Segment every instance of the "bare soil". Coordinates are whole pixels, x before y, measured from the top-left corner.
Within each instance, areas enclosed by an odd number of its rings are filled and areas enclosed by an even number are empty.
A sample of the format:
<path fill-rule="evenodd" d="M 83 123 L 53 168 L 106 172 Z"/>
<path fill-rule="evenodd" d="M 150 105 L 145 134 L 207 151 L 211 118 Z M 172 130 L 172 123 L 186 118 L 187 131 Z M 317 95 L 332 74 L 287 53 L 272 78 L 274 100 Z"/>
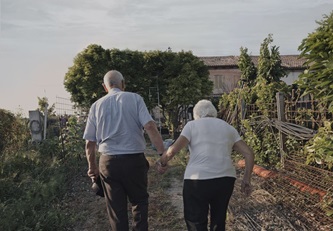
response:
<path fill-rule="evenodd" d="M 254 190 L 251 196 L 246 198 L 240 192 L 240 177 L 242 174 L 242 169 L 237 170 L 239 176 L 236 182 L 234 192 L 229 205 L 227 223 L 227 230 L 232 231 L 271 231 L 275 230 L 292 231 L 309 231 L 315 230 L 310 227 L 303 221 L 301 221 L 296 213 L 292 212 L 286 208 L 266 190 L 262 189 L 263 179 L 256 176 L 253 177 L 252 183 Z M 170 174 L 167 187 L 159 188 L 160 181 L 167 182 L 166 179 L 157 175 L 154 164 L 155 158 L 150 158 L 151 167 L 149 173 L 150 183 L 149 184 L 150 199 L 149 230 L 156 231 L 178 231 L 186 230 L 185 224 L 183 220 L 182 187 L 182 175 Z M 73 180 L 72 188 L 66 197 L 63 202 L 63 207 L 69 211 L 69 218 L 74 216 L 73 225 L 67 230 L 80 231 L 110 231 L 105 205 L 104 198 L 95 195 L 91 189 L 91 183 L 86 174 L 86 166 L 82 166 L 82 170 Z"/>

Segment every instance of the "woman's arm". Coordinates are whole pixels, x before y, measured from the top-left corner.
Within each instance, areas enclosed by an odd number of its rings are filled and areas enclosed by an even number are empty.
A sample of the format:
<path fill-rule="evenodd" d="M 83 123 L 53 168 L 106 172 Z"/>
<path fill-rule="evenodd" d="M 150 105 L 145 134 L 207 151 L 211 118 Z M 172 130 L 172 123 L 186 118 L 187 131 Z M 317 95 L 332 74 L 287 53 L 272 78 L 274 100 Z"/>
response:
<path fill-rule="evenodd" d="M 245 171 L 242 182 L 241 187 L 241 191 L 247 195 L 248 197 L 251 193 L 251 177 L 253 169 L 254 163 L 254 154 L 252 149 L 251 149 L 242 139 L 234 144 L 233 149 L 243 155 L 245 159 Z"/>
<path fill-rule="evenodd" d="M 167 162 L 176 154 L 183 148 L 188 145 L 189 142 L 186 137 L 181 135 L 175 142 L 175 143 L 170 146 L 163 154 L 157 162 L 158 164 L 158 170 L 160 173 L 164 173 L 166 170 L 167 166 Z"/>

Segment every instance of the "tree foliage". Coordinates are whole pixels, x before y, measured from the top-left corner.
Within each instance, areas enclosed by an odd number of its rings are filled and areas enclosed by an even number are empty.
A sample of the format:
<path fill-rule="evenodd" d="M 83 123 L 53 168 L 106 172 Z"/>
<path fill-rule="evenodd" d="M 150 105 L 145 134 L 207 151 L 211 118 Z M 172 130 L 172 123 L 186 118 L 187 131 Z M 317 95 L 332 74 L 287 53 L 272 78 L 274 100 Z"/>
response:
<path fill-rule="evenodd" d="M 280 156 L 276 135 L 272 133 L 272 129 L 268 128 L 257 128 L 255 121 L 250 122 L 245 120 L 246 104 L 251 104 L 257 109 L 256 114 L 251 116 L 269 116 L 272 111 L 276 96 L 278 91 L 287 92 L 288 88 L 287 84 L 280 79 L 287 74 L 281 64 L 281 59 L 278 47 L 269 45 L 273 42 L 272 35 L 268 35 L 261 44 L 257 67 L 254 64 L 248 54 L 247 48 L 241 48 L 240 51 L 241 52 L 238 64 L 241 71 L 241 80 L 246 84 L 241 84 L 241 88 L 235 89 L 228 94 L 222 95 L 220 102 L 221 113 L 223 117 L 228 119 L 230 123 L 239 128 L 241 123 L 246 130 L 244 139 L 251 145 L 253 149 L 258 151 L 256 158 L 256 162 L 267 165 L 274 166 L 278 163 Z M 233 112 L 228 112 L 225 108 L 230 108 Z"/>
<path fill-rule="evenodd" d="M 269 47 L 270 45 L 273 41 L 272 35 L 270 33 L 267 38 L 265 38 L 260 48 L 260 55 L 258 61 L 258 78 L 266 83 L 279 82 L 286 74 L 286 73 L 281 64 L 281 59 L 279 51 L 279 47 L 275 46 Z"/>
<path fill-rule="evenodd" d="M 179 110 L 182 106 L 194 104 L 199 100 L 209 96 L 212 91 L 213 84 L 209 79 L 209 74 L 208 69 L 201 60 L 190 52 L 155 51 L 143 52 L 127 50 L 110 49 L 104 49 L 98 45 L 89 45 L 86 49 L 79 53 L 74 60 L 74 64 L 69 69 L 65 77 L 64 86 L 71 95 L 72 101 L 82 108 L 89 108 L 94 101 L 106 94 L 102 89 L 103 77 L 107 71 L 115 69 L 121 72 L 125 79 L 126 87 L 126 91 L 134 92 L 140 94 L 144 99 L 149 108 L 158 106 L 156 96 L 151 93 L 151 89 L 155 89 L 159 93 L 160 107 L 166 116 L 168 124 L 170 129 L 174 130 L 178 127 L 179 117 Z"/>
<path fill-rule="evenodd" d="M 306 60 L 305 64 L 307 67 L 303 74 L 300 75 L 297 82 L 300 87 L 305 90 L 304 94 L 313 94 L 314 98 L 328 104 L 329 111 L 333 112 L 333 64 L 333 10 L 329 15 L 325 15 L 321 21 L 316 21 L 319 26 L 315 31 L 309 34 L 307 38 L 303 39 L 298 49 L 301 51 L 300 57 L 304 57 Z"/>
<path fill-rule="evenodd" d="M 11 155 L 15 152 L 20 150 L 27 142 L 30 136 L 27 124 L 27 120 L 8 111 L 0 108 L 0 138 L 1 136 L 0 143 L 0 158 L 5 158 L 6 155 Z"/>
<path fill-rule="evenodd" d="M 242 82 L 243 82 L 245 86 L 249 86 L 250 87 L 254 86 L 256 77 L 257 77 L 257 69 L 250 56 L 248 53 L 248 49 L 246 48 L 241 47 L 240 50 L 241 53 L 239 58 L 238 65 L 239 68 L 241 72 L 241 76 L 240 78 Z"/>
<path fill-rule="evenodd" d="M 98 45 L 94 44 L 90 45 L 76 56 L 74 60 L 73 66 L 71 66 L 65 76 L 64 83 L 65 88 L 71 95 L 71 100 L 83 108 L 89 108 L 91 104 L 103 95 L 104 91 L 102 86 L 104 74 L 111 68 L 111 61 L 110 52 L 109 52 Z"/>
<path fill-rule="evenodd" d="M 146 64 L 146 60 L 144 58 L 144 53 L 139 51 L 123 50 L 116 49 L 107 50 L 110 54 L 110 62 L 109 69 L 103 71 L 102 76 L 104 76 L 106 72 L 113 69 L 120 71 L 123 75 L 125 79 L 126 91 L 134 92 L 140 94 L 144 99 L 147 102 L 149 94 L 148 90 L 151 85 L 152 77 L 152 73 L 144 68 Z M 100 81 L 103 81 L 103 77 L 102 77 Z M 102 93 L 105 94 L 105 92 Z"/>
<path fill-rule="evenodd" d="M 47 108 L 49 117 L 51 115 L 55 115 L 55 104 L 52 104 L 51 107 L 48 103 L 48 99 L 45 97 L 37 97 L 38 99 L 38 107 L 39 105 L 38 109 L 43 115 L 45 111 L 45 108 Z"/>
<path fill-rule="evenodd" d="M 326 121 L 325 120 L 324 126 L 320 128 L 319 129 L 317 134 L 305 145 L 304 152 L 307 156 L 307 164 L 311 164 L 316 165 L 327 167 L 330 171 L 333 167 L 333 128 L 332 130 L 333 125 L 332 122 Z"/>
<path fill-rule="evenodd" d="M 180 109 L 192 104 L 192 105 L 201 99 L 209 96 L 213 88 L 213 83 L 209 79 L 209 74 L 208 69 L 200 59 L 195 56 L 190 52 L 183 52 L 172 53 L 173 59 L 168 62 L 166 70 L 166 79 L 168 82 L 166 85 L 165 92 L 162 96 L 161 101 L 162 109 L 166 112 L 168 121 L 173 131 L 178 128 Z"/>
<path fill-rule="evenodd" d="M 333 30 L 333 11 L 328 15 L 324 15 L 322 20 L 316 23 L 320 26 L 313 32 L 308 34 L 308 36 L 303 40 L 298 48 L 301 52 L 300 56 L 306 59 L 305 65 L 306 69 L 303 74 L 300 75 L 297 83 L 304 92 L 303 94 L 312 94 L 314 98 L 327 107 L 330 112 L 333 113 Z M 332 138 L 332 124 L 330 121 L 326 121 L 323 127 L 319 128 L 318 133 L 305 145 L 304 154 L 307 155 L 307 163 L 314 165 L 325 166 L 329 169 L 333 169 Z"/>

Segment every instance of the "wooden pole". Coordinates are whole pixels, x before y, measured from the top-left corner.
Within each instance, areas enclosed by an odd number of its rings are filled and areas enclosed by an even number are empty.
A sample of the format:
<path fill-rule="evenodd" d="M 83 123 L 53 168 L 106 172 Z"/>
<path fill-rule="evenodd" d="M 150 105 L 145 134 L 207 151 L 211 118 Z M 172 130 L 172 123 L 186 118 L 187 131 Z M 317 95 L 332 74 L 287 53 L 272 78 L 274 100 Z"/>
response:
<path fill-rule="evenodd" d="M 47 131 L 47 126 L 48 112 L 48 104 L 46 103 L 44 111 L 44 140 L 46 139 Z"/>
<path fill-rule="evenodd" d="M 286 121 L 285 114 L 285 109 L 284 94 L 281 92 L 277 92 L 276 94 L 277 110 L 278 120 L 282 122 L 284 122 Z M 279 131 L 280 147 L 280 153 L 281 163 L 283 167 L 284 165 L 284 158 L 287 150 L 286 145 L 286 135 Z"/>

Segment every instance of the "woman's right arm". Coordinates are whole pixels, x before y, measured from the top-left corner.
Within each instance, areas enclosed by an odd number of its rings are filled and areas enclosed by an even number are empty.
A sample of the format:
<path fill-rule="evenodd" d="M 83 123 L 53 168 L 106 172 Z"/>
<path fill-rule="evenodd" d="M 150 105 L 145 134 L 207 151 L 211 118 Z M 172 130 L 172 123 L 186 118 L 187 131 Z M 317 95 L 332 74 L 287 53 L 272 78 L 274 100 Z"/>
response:
<path fill-rule="evenodd" d="M 241 187 L 242 191 L 243 192 L 248 196 L 250 195 L 251 191 L 251 177 L 254 165 L 254 154 L 252 149 L 242 140 L 240 140 L 234 144 L 233 149 L 234 150 L 237 152 L 238 152 L 244 156 L 245 160 L 245 172 L 243 178 Z"/>

